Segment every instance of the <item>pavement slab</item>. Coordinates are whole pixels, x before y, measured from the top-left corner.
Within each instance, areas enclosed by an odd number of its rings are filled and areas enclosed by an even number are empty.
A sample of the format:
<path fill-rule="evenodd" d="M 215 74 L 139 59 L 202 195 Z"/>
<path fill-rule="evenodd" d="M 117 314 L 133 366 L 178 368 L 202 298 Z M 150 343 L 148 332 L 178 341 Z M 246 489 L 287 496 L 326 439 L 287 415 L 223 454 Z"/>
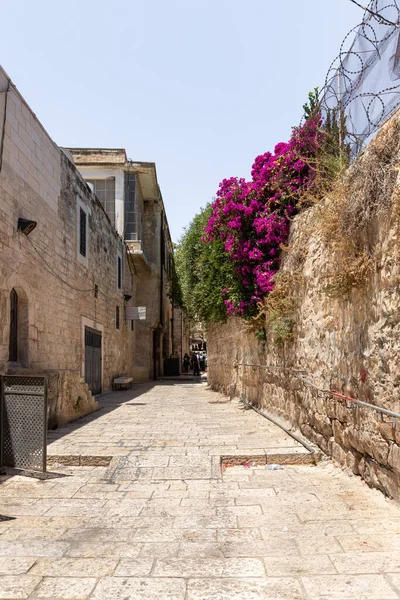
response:
<path fill-rule="evenodd" d="M 33 600 L 51 600 L 55 598 L 65 600 L 86 600 L 89 596 L 98 581 L 94 578 L 53 577 L 45 577 L 36 588 L 30 597 Z"/>
<path fill-rule="evenodd" d="M 99 412 L 49 433 L 48 453 L 55 459 L 48 469 L 61 477 L 41 481 L 15 474 L 0 477 L 0 513 L 8 518 L 0 522 L 0 599 L 116 600 L 400 600 L 400 506 L 325 460 L 313 465 L 313 455 L 287 433 L 258 414 L 208 389 L 205 383 L 170 381 L 136 385 L 133 389 L 101 396 Z M 281 468 L 271 467 L 271 457 L 281 457 Z"/>

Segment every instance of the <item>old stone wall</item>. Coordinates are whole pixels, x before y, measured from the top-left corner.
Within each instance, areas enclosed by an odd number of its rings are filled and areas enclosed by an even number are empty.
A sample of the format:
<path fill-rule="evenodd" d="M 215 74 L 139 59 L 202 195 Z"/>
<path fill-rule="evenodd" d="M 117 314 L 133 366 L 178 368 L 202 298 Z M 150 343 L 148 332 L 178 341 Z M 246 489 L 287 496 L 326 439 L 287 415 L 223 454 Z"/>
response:
<path fill-rule="evenodd" d="M 190 336 L 190 330 L 189 323 L 184 310 L 180 308 L 175 307 L 173 311 L 173 355 L 179 357 L 180 365 L 180 370 L 182 370 L 183 357 L 185 353 L 189 354 L 190 352 L 189 340 Z"/>
<path fill-rule="evenodd" d="M 102 391 L 110 390 L 113 377 L 132 374 L 135 354 L 134 332 L 126 321 L 124 293 L 132 296 L 131 303 L 135 304 L 136 278 L 131 272 L 124 243 L 112 226 L 103 209 L 66 155 L 56 146 L 16 89 L 12 85 L 8 93 L 2 168 L 0 175 L 0 372 L 47 373 L 51 382 L 49 395 L 51 424 L 68 421 L 96 409 L 97 405 L 84 381 L 85 365 L 84 335 L 86 326 L 96 330 L 102 334 Z M 13 288 L 18 294 L 18 360 L 11 363 L 9 350 L 10 330 L 10 295 Z M 84 260 L 79 253 L 79 216 L 81 207 L 87 215 L 87 255 Z M 16 230 L 19 216 L 38 222 L 36 228 L 27 236 Z M 117 255 L 122 257 L 122 285 L 118 289 L 117 274 Z M 0 94 L 0 134 L 3 121 L 5 93 Z M 7 78 L 0 69 L 0 93 L 7 89 Z M 119 310 L 119 328 L 117 328 L 117 306 Z"/>
<path fill-rule="evenodd" d="M 331 457 L 392 497 L 400 498 L 400 419 L 395 419 L 317 391 L 300 379 L 301 376 L 321 388 L 340 392 L 348 396 L 400 413 L 400 284 L 398 194 L 394 193 L 387 210 L 372 220 L 376 260 L 372 271 L 363 285 L 353 289 L 348 297 L 331 298 L 326 293 L 326 273 L 337 268 L 332 252 L 319 233 L 307 225 L 315 220 L 317 207 L 311 208 L 296 217 L 292 225 L 289 247 L 302 247 L 302 259 L 295 264 L 291 252 L 283 254 L 281 270 L 293 276 L 296 268 L 296 311 L 293 339 L 285 341 L 281 347 L 275 344 L 268 333 L 266 342 L 261 342 L 242 319 L 232 318 L 226 324 L 209 326 L 207 333 L 210 385 L 228 394 L 245 395 L 249 401 L 287 418 Z M 377 174 L 387 168 L 388 157 L 383 156 L 381 164 L 376 164 Z"/>

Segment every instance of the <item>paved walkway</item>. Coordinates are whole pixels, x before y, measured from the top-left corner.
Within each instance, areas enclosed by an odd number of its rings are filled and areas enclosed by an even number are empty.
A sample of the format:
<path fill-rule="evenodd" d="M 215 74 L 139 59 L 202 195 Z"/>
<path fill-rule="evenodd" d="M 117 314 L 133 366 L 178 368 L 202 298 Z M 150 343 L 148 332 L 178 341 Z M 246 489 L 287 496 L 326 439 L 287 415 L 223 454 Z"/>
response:
<path fill-rule="evenodd" d="M 316 466 L 286 466 L 278 470 L 257 466 L 227 468 L 221 475 L 220 456 L 246 456 L 292 456 L 294 460 L 305 449 L 282 431 L 252 411 L 239 410 L 237 402 L 226 402 L 222 396 L 207 390 L 205 384 L 167 382 L 109 395 L 102 399 L 102 409 L 94 415 L 52 433 L 49 453 L 57 457 L 51 471 L 60 476 L 44 481 L 18 476 L 0 478 L 0 514 L 7 518 L 0 522 L 0 598 L 126 600 L 400 600 L 400 507 L 384 499 L 382 495 L 324 461 Z M 108 466 L 61 466 L 70 463 L 110 462 Z"/>

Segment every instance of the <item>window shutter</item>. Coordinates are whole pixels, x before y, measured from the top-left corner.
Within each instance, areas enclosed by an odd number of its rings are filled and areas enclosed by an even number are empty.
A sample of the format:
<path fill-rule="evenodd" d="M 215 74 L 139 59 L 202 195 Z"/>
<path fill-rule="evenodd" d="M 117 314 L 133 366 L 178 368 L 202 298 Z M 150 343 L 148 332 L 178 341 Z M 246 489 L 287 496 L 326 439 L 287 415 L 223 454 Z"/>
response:
<path fill-rule="evenodd" d="M 80 254 L 86 258 L 87 231 L 87 216 L 85 212 L 81 207 L 80 210 Z"/>
<path fill-rule="evenodd" d="M 122 261 L 120 256 L 118 256 L 118 264 L 117 281 L 118 289 L 121 289 L 122 287 Z"/>

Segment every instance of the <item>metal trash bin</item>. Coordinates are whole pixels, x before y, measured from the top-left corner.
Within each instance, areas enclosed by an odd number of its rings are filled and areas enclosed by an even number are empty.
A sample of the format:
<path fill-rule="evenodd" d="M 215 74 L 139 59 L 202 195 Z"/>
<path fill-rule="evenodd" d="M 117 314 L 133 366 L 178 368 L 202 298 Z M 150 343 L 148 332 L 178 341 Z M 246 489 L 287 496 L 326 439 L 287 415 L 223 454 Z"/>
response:
<path fill-rule="evenodd" d="M 179 358 L 167 358 L 165 359 L 164 360 L 164 376 L 178 376 L 180 375 L 180 371 Z"/>

